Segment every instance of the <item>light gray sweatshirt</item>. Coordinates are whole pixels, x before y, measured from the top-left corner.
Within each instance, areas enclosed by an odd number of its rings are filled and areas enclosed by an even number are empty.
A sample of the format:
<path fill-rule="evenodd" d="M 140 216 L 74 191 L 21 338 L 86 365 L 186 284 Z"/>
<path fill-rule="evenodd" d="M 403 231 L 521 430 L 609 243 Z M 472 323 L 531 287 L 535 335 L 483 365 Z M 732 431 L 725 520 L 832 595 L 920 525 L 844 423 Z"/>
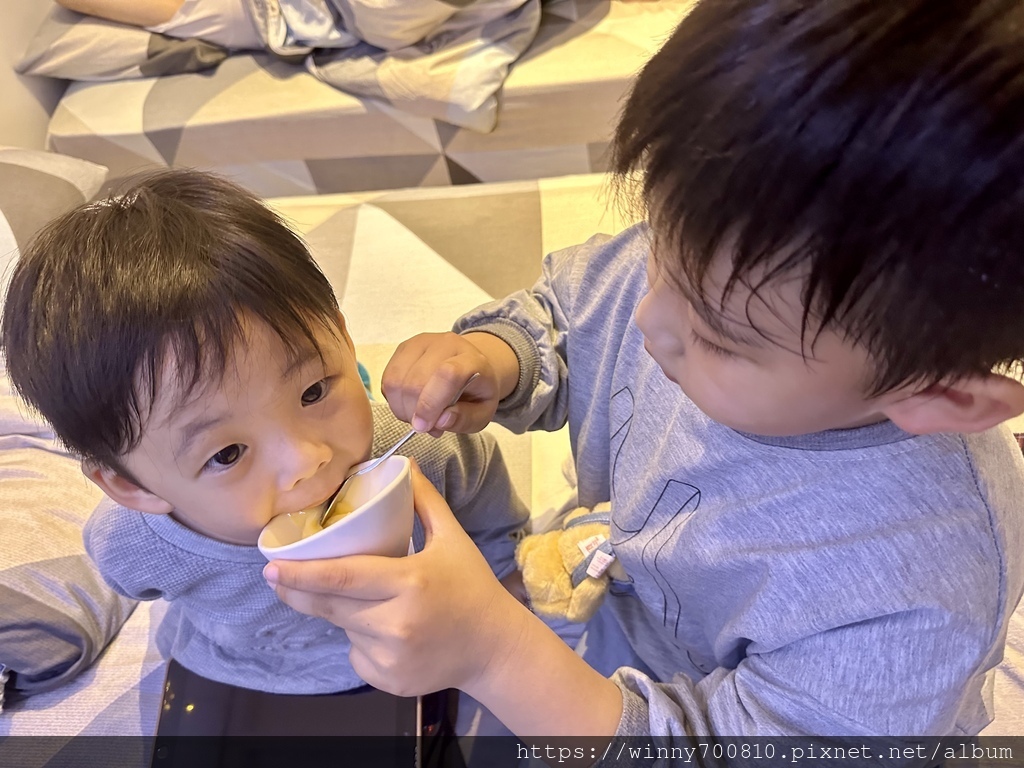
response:
<path fill-rule="evenodd" d="M 613 239 L 600 238 L 549 256 L 534 288 L 486 305 L 460 319 L 455 330 L 487 330 L 509 342 L 522 363 L 519 386 L 499 407 L 498 421 L 514 430 L 558 428 L 568 420 L 582 506 L 611 499 L 613 550 L 629 578 L 613 584 L 601 610 L 588 627 L 581 653 L 619 685 L 625 702 L 617 734 L 686 737 L 771 735 L 975 735 L 990 720 L 982 684 L 1001 658 L 1008 620 L 1024 589 L 1024 459 L 1007 428 L 975 435 L 910 436 L 889 422 L 792 438 L 766 438 L 736 432 L 709 419 L 669 380 L 645 351 L 632 314 L 646 290 L 647 227 L 640 225 Z"/>
<path fill-rule="evenodd" d="M 188 529 L 169 516 L 145 514 L 106 501 L 97 508 L 84 529 L 86 547 L 105 580 L 121 595 L 144 600 L 164 598 L 171 603 L 155 637 L 161 653 L 204 677 L 243 687 L 277 693 L 316 694 L 346 690 L 364 685 L 348 662 L 350 644 L 344 631 L 325 620 L 301 614 L 280 601 L 261 576 L 267 561 L 257 548 L 219 542 Z M 416 459 L 422 471 L 442 494 L 500 579 L 513 570 L 516 538 L 528 519 L 528 510 L 516 494 L 496 441 L 488 434 L 458 436 L 449 434 L 437 439 L 424 435 L 415 436 L 400 452 Z M 374 403 L 373 455 L 379 455 L 407 431 L 408 425 L 397 420 L 385 404 Z M 417 550 L 423 546 L 424 534 L 417 518 L 413 537 Z"/>

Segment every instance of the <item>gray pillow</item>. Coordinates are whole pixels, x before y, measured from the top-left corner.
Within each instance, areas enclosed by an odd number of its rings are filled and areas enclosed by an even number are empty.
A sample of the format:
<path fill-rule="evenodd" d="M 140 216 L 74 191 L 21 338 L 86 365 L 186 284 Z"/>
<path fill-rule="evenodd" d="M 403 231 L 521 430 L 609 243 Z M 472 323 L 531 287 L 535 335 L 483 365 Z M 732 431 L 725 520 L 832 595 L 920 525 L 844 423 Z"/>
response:
<path fill-rule="evenodd" d="M 13 673 L 7 688 L 28 694 L 50 689 L 71 678 L 90 665 L 120 629 L 136 604 L 117 595 L 106 585 L 86 555 L 82 540 L 82 527 L 102 495 L 82 474 L 77 460 L 65 452 L 46 424 L 31 415 L 14 396 L 5 369 L 0 361 L 0 598 L 0 663 Z M 79 160 L 49 153 L 0 147 L 0 301 L 4 295 L 18 251 L 45 222 L 93 197 L 106 179 L 106 168 Z"/>
<path fill-rule="evenodd" d="M 101 81 L 177 74 L 200 71 L 215 67 L 228 55 L 228 51 L 214 44 L 196 39 L 182 40 L 161 35 L 141 28 L 83 15 L 55 6 L 37 31 L 16 69 L 20 73 L 83 81 Z"/>

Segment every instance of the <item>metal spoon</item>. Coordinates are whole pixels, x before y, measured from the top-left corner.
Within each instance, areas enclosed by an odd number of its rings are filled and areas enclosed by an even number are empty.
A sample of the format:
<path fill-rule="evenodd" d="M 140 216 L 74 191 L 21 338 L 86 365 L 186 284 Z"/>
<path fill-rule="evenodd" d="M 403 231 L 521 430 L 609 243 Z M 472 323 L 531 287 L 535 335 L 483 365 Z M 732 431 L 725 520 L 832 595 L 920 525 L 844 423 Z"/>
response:
<path fill-rule="evenodd" d="M 343 497 L 346 487 L 354 477 L 365 474 L 371 471 L 392 455 L 411 438 L 417 434 L 416 430 L 410 430 L 382 455 L 366 466 L 347 476 L 340 487 L 327 503 L 318 520 L 321 527 L 332 513 L 334 505 Z M 467 388 L 480 374 L 475 372 L 459 390 L 447 407 L 453 407 L 460 399 Z"/>

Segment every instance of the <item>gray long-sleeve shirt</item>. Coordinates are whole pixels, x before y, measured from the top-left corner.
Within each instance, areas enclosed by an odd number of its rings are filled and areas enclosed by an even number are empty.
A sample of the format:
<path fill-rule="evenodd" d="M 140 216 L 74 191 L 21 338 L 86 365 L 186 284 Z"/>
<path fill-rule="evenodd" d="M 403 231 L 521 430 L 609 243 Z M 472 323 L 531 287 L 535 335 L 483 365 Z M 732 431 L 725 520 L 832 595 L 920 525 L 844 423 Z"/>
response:
<path fill-rule="evenodd" d="M 789 438 L 767 438 L 738 433 L 705 417 L 646 353 L 632 314 L 646 290 L 647 228 L 642 224 L 613 239 L 600 238 L 549 256 L 535 287 L 479 308 L 457 322 L 456 331 L 486 330 L 508 341 L 521 361 L 520 384 L 499 408 L 498 421 L 515 430 L 558 428 L 568 420 L 582 506 L 612 499 L 612 546 L 629 579 L 612 584 L 607 599 L 586 632 L 584 657 L 619 684 L 625 704 L 617 735 L 710 736 L 795 735 L 947 735 L 978 732 L 989 720 L 982 689 L 987 673 L 1001 658 L 1008 619 L 1024 588 L 1024 461 L 1008 430 L 1001 428 L 978 434 L 909 435 L 890 423 Z"/>
<path fill-rule="evenodd" d="M 145 600 L 165 598 L 171 605 L 155 636 L 160 652 L 206 678 L 274 693 L 313 694 L 347 690 L 364 684 L 348 663 L 350 644 L 344 631 L 323 619 L 303 615 L 278 600 L 261 575 L 267 561 L 256 547 L 222 543 L 190 530 L 169 516 L 145 514 L 106 501 L 99 506 L 84 528 L 86 547 L 109 586 L 125 596 Z M 516 535 L 528 520 L 528 510 L 516 493 L 494 437 L 486 434 L 459 436 L 449 434 L 437 439 L 424 435 L 413 438 L 401 452 L 415 458 L 424 473 L 446 499 L 499 578 L 514 570 Z M 385 404 L 374 403 L 373 455 L 379 455 L 407 431 L 409 426 L 397 420 Z M 417 550 L 423 546 L 424 534 L 417 518 L 413 537 Z"/>

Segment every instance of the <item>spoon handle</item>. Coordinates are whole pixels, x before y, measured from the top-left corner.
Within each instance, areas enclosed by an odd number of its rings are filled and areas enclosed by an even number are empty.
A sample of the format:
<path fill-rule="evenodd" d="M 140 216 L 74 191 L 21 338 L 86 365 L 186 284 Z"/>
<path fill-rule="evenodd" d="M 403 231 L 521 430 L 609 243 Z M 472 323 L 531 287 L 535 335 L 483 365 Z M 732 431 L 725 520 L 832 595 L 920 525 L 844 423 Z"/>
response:
<path fill-rule="evenodd" d="M 345 478 L 342 484 L 325 506 L 319 518 L 321 526 L 329 518 L 336 502 L 344 496 L 346 487 L 352 478 L 369 472 L 374 469 L 393 454 L 410 439 L 418 433 L 414 430 L 410 430 L 390 448 L 383 454 L 365 467 L 351 474 Z M 469 378 L 450 402 L 448 408 L 452 407 L 460 400 L 462 395 L 471 382 L 475 380 L 480 374 L 476 372 Z"/>
<path fill-rule="evenodd" d="M 386 459 L 392 455 L 403 445 L 417 433 L 415 430 L 410 430 L 388 450 L 370 465 L 354 474 L 359 475 L 363 474 L 371 470 Z M 447 407 L 452 407 L 457 404 L 468 387 L 480 374 L 475 372 L 463 385 L 454 397 L 449 403 Z"/>
<path fill-rule="evenodd" d="M 376 459 L 370 464 L 354 473 L 350 476 L 362 475 L 374 469 L 382 462 L 391 456 L 410 439 L 418 433 L 414 430 L 410 430 L 390 448 L 386 452 Z"/>

